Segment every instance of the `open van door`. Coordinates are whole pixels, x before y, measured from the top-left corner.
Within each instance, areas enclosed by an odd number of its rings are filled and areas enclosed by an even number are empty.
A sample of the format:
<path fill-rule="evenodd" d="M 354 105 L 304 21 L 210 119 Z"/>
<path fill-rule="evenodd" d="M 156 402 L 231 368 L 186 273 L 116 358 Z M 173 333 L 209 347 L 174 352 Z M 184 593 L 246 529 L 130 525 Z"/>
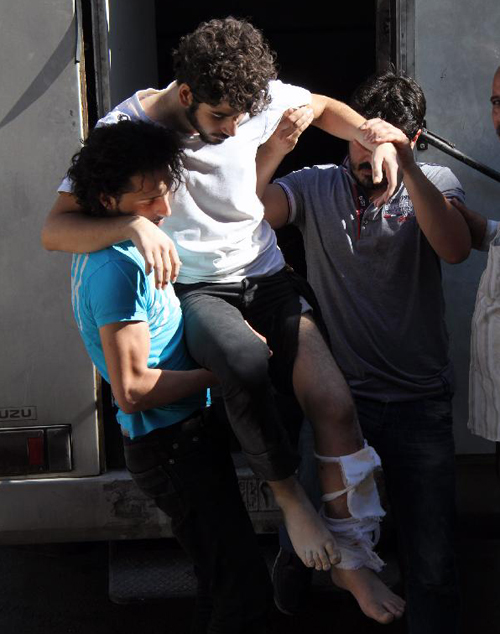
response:
<path fill-rule="evenodd" d="M 500 145 L 492 127 L 490 98 L 493 74 L 500 63 L 499 35 L 500 31 L 500 14 L 497 0 L 485 0 L 479 5 L 462 0 L 378 0 L 387 22 L 385 31 L 386 53 L 391 51 L 397 68 L 414 77 L 423 88 L 427 101 L 426 128 L 432 132 L 454 143 L 461 152 L 500 172 Z M 479 279 L 486 264 L 486 254 L 473 251 L 467 261 L 459 265 L 443 265 L 443 275 L 447 313 L 447 321 L 456 376 L 454 411 L 456 450 L 458 454 L 478 454 L 494 452 L 494 444 L 469 433 L 467 428 L 470 325 Z M 491 218 L 500 219 L 499 186 L 497 182 L 425 143 L 418 143 L 416 160 L 437 163 L 448 166 L 460 180 L 466 193 L 466 204 Z"/>
<path fill-rule="evenodd" d="M 86 123 L 83 67 L 79 62 L 82 50 L 82 31 L 78 13 L 70 0 L 20 0 L 14 3 L 2 3 L 2 37 L 0 43 L 4 89 L 0 96 L 0 151 L 3 168 L 0 176 L 3 224 L 0 236 L 2 309 L 0 315 L 2 361 L 0 369 L 0 539 L 11 531 L 34 530 L 44 521 L 44 493 L 51 485 L 37 488 L 39 498 L 30 498 L 30 504 L 23 504 L 23 491 L 30 489 L 30 482 L 59 478 L 78 478 L 99 475 L 102 465 L 95 374 L 87 355 L 75 332 L 70 302 L 70 256 L 61 254 L 47 255 L 40 246 L 40 232 L 44 218 L 54 201 L 57 185 L 64 175 L 72 151 L 77 151 Z M 57 515 L 57 505 L 46 510 Z"/>

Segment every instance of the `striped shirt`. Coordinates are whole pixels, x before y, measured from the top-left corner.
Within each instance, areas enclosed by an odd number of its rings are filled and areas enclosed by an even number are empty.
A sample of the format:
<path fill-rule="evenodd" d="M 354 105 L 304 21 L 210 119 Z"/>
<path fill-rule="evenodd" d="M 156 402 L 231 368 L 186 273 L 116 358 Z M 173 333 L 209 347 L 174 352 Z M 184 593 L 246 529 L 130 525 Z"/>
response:
<path fill-rule="evenodd" d="M 500 441 L 500 223 L 489 220 L 482 250 L 489 250 L 487 266 L 480 280 L 472 322 L 471 345 L 471 356 L 469 382 L 469 416 L 468 427 L 473 433 L 493 441 Z"/>

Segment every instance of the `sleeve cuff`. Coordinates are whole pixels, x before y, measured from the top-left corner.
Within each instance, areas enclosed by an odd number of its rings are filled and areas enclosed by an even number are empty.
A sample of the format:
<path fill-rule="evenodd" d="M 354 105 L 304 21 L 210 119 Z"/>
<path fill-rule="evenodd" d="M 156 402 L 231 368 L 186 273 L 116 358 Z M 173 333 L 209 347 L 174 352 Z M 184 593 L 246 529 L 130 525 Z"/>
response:
<path fill-rule="evenodd" d="M 290 188 L 284 183 L 278 181 L 277 183 L 284 191 L 288 201 L 288 215 L 286 224 L 292 224 L 295 222 L 297 214 L 297 206 L 292 192 Z"/>
<path fill-rule="evenodd" d="M 96 319 L 96 323 L 99 329 L 100 328 L 109 324 L 114 323 L 141 322 L 148 322 L 148 318 L 146 313 L 138 312 L 134 313 L 123 311 L 118 312 L 110 313 L 100 316 Z"/>
<path fill-rule="evenodd" d="M 72 181 L 67 177 L 65 177 L 61 183 L 58 188 L 58 193 L 69 193 L 71 194 L 73 190 L 72 185 Z"/>
<path fill-rule="evenodd" d="M 491 242 L 495 237 L 498 231 L 500 226 L 500 222 L 495 220 L 487 219 L 487 225 L 483 241 L 480 247 L 480 251 L 488 251 Z"/>

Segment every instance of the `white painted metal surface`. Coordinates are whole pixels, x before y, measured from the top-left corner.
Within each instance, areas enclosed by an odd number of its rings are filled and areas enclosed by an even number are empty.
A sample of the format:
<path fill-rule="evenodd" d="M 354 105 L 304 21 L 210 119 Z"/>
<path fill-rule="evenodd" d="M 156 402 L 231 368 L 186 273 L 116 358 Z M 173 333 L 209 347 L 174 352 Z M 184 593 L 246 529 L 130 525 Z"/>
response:
<path fill-rule="evenodd" d="M 399 0 L 400 64 L 423 86 L 427 99 L 427 126 L 429 130 L 455 143 L 460 151 L 500 171 L 500 143 L 493 131 L 490 102 L 492 77 L 500 62 L 500 8 L 497 0 L 482 0 L 478 3 L 471 3 L 466 0 Z M 455 266 L 443 265 L 443 271 L 452 356 L 456 372 L 456 395 L 454 400 L 455 430 L 458 454 L 492 452 L 494 444 L 471 434 L 466 428 L 467 419 L 470 324 L 478 282 L 486 263 L 485 254 L 474 252 L 466 262 Z M 418 153 L 418 160 L 434 162 L 449 166 L 461 181 L 466 191 L 466 201 L 469 206 L 492 218 L 500 218 L 500 185 L 430 146 L 428 151 Z"/>
<path fill-rule="evenodd" d="M 100 471 L 94 373 L 75 326 L 70 305 L 70 255 L 46 253 L 40 245 L 40 232 L 43 221 L 56 196 L 57 187 L 73 153 L 78 150 L 82 129 L 79 83 L 79 65 L 75 63 L 76 43 L 76 27 L 72 0 L 0 1 L 1 28 L 0 49 L 2 85 L 0 96 L 0 202 L 2 213 L 2 229 L 0 233 L 0 334 L 2 361 L 0 368 L 0 427 L 70 424 L 72 428 L 74 470 L 70 476 L 95 475 Z M 3 500 L 0 486 L 0 513 L 9 512 Z M 11 412 L 17 409 L 30 415 L 13 417 Z"/>

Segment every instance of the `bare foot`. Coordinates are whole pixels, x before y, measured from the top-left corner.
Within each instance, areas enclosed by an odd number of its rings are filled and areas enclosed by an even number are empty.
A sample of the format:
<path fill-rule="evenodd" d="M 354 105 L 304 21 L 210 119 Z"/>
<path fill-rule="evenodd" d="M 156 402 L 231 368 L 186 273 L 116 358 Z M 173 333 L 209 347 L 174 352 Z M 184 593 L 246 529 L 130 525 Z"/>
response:
<path fill-rule="evenodd" d="M 285 480 L 268 482 L 282 511 L 285 524 L 295 552 L 306 566 L 318 570 L 330 570 L 331 566 L 340 562 L 340 554 L 333 537 L 316 511 L 300 485 L 293 476 Z"/>
<path fill-rule="evenodd" d="M 355 570 L 347 570 L 339 568 L 331 568 L 331 576 L 334 584 L 351 592 L 356 599 L 364 614 L 382 624 L 387 624 L 402 617 L 405 606 L 405 601 L 389 589 L 371 569 L 365 567 Z"/>

